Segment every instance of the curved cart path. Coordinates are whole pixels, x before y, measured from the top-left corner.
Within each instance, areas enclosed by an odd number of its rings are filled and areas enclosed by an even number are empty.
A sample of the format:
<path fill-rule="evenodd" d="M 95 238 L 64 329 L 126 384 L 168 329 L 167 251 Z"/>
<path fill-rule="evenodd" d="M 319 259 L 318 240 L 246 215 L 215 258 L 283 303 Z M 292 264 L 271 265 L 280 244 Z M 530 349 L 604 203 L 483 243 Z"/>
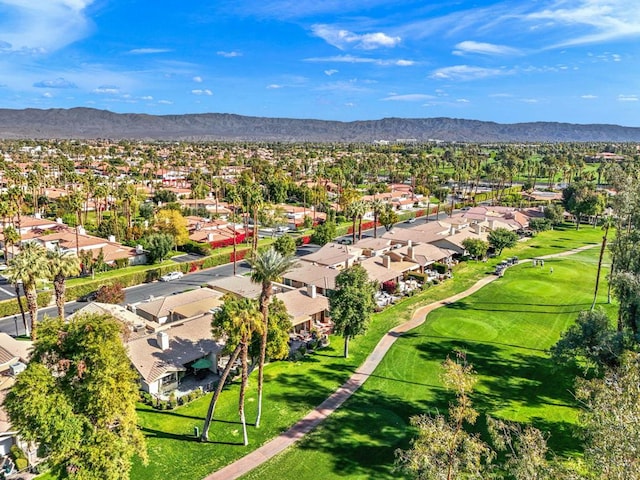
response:
<path fill-rule="evenodd" d="M 414 313 L 410 320 L 393 328 L 381 339 L 372 352 L 354 374 L 337 390 L 313 410 L 289 429 L 257 449 L 234 462 L 207 476 L 204 480 L 230 480 L 239 478 L 270 459 L 290 446 L 312 430 L 346 401 L 367 379 L 374 371 L 397 338 L 406 332 L 422 324 L 430 312 L 440 307 L 453 303 L 474 293 L 486 285 L 499 278 L 493 274 L 481 279 L 468 289 L 455 295 L 419 308 Z M 598 246 L 593 244 L 562 252 L 536 257 L 540 259 L 547 259 L 566 256 Z"/>

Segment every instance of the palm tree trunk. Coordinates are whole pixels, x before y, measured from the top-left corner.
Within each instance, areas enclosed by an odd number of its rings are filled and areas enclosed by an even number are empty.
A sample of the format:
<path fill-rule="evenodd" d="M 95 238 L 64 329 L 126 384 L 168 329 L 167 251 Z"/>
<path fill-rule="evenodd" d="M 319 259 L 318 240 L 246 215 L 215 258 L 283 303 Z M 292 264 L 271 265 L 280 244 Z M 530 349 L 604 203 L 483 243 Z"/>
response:
<path fill-rule="evenodd" d="M 378 218 L 378 214 L 377 210 L 374 210 L 374 239 L 377 238 L 377 234 Z"/>
<path fill-rule="evenodd" d="M 347 358 L 348 358 L 349 350 L 349 335 L 345 335 L 344 344 L 344 357 Z"/>
<path fill-rule="evenodd" d="M 261 304 L 261 310 L 263 317 L 263 332 L 261 340 L 258 373 L 258 398 L 257 415 L 255 424 L 256 428 L 260 426 L 261 415 L 262 411 L 263 377 L 264 366 L 266 358 L 266 348 L 268 336 L 268 332 L 269 302 L 271 294 L 271 285 L 269 281 L 268 283 L 262 285 Z"/>
<path fill-rule="evenodd" d="M 38 309 L 37 300 L 37 293 L 35 285 L 28 287 L 24 286 L 25 294 L 27 301 L 27 306 L 30 314 L 31 326 L 31 340 L 34 341 L 36 340 L 37 313 Z"/>
<path fill-rule="evenodd" d="M 594 310 L 596 304 L 599 286 L 600 275 L 601 273 L 602 264 L 607 242 L 607 238 L 608 228 L 606 228 L 603 238 L 600 251 L 598 264 L 594 292 L 594 296 L 593 301 L 591 306 L 591 310 Z"/>
<path fill-rule="evenodd" d="M 63 275 L 57 275 L 54 279 L 54 291 L 55 293 L 58 316 L 61 320 L 64 320 L 64 315 L 65 293 L 65 279 Z"/>
<path fill-rule="evenodd" d="M 24 307 L 22 303 L 21 295 L 20 290 L 19 283 L 15 282 L 15 288 L 16 296 L 21 315 L 24 327 L 25 327 L 25 334 L 30 337 L 30 328 L 28 323 L 27 322 Z"/>
<path fill-rule="evenodd" d="M 245 338 L 245 342 L 241 342 L 241 348 L 242 378 L 239 397 L 239 411 L 243 432 L 243 445 L 248 445 L 248 440 L 246 424 L 245 411 L 244 407 L 245 405 L 246 388 L 248 379 L 248 370 L 247 359 L 248 343 Z"/>
<path fill-rule="evenodd" d="M 209 441 L 208 433 L 213 417 L 218 399 L 226 382 L 226 380 L 241 350 L 241 345 L 239 344 L 232 353 L 220 379 L 210 403 L 200 439 L 203 443 Z"/>

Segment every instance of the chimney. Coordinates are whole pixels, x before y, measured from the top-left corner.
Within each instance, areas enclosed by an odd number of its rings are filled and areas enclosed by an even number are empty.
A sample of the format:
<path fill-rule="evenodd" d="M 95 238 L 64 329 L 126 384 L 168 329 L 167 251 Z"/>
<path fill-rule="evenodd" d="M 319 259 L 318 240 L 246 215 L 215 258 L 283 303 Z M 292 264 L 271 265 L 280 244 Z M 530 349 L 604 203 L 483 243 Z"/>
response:
<path fill-rule="evenodd" d="M 414 261 L 415 259 L 414 252 L 414 248 L 410 243 L 407 250 L 407 256 L 408 256 L 410 260 Z"/>
<path fill-rule="evenodd" d="M 391 264 L 391 258 L 387 255 L 386 255 L 382 257 L 383 262 L 383 266 L 387 268 L 390 268 Z"/>
<path fill-rule="evenodd" d="M 63 224 L 63 222 L 61 218 L 59 217 L 56 218 L 56 223 L 59 224 Z"/>
<path fill-rule="evenodd" d="M 307 295 L 311 298 L 316 298 L 316 286 L 312 284 L 308 284 L 310 285 L 307 285 Z"/>
<path fill-rule="evenodd" d="M 162 350 L 164 351 L 168 349 L 169 349 L 169 337 L 167 333 L 163 331 L 157 333 L 157 337 L 156 338 L 158 347 Z"/>
<path fill-rule="evenodd" d="M 474 224 L 473 225 L 473 230 L 474 230 L 476 234 L 480 235 L 481 233 L 481 227 L 480 223 L 476 223 Z"/>
<path fill-rule="evenodd" d="M 449 235 L 455 235 L 457 233 L 455 228 L 452 224 L 451 228 L 450 226 Z"/>
<path fill-rule="evenodd" d="M 408 247 L 412 247 L 412 240 L 408 240 L 407 245 Z"/>
<path fill-rule="evenodd" d="M 42 217 L 41 218 L 41 214 L 40 212 L 36 212 L 35 211 L 34 216 L 36 219 L 41 219 Z"/>
<path fill-rule="evenodd" d="M 489 228 L 492 232 L 494 229 L 495 221 L 492 219 L 488 221 L 489 225 Z"/>
<path fill-rule="evenodd" d="M 135 248 L 136 254 L 140 254 L 144 253 L 143 245 L 137 244 Z"/>
<path fill-rule="evenodd" d="M 116 240 L 114 235 L 109 235 L 108 237 L 108 241 L 112 243 L 114 243 Z"/>
<path fill-rule="evenodd" d="M 81 225 L 77 227 L 78 233 L 80 235 L 86 235 L 86 232 L 83 226 L 82 227 Z"/>
<path fill-rule="evenodd" d="M 207 241 L 209 242 L 213 242 L 214 240 L 214 234 L 212 233 L 208 233 L 207 236 Z"/>

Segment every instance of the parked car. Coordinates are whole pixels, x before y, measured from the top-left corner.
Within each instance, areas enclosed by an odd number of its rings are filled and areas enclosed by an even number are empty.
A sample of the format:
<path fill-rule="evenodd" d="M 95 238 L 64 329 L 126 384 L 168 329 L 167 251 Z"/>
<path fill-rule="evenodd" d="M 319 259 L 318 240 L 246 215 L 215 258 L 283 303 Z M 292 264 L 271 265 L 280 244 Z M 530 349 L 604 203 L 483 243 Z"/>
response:
<path fill-rule="evenodd" d="M 416 222 L 416 218 L 414 217 L 407 219 L 406 222 L 407 223 L 411 224 Z"/>
<path fill-rule="evenodd" d="M 98 292 L 97 291 L 93 291 L 78 298 L 79 303 L 80 302 L 92 302 L 96 300 Z"/>
<path fill-rule="evenodd" d="M 178 271 L 173 271 L 162 276 L 159 280 L 164 282 L 168 282 L 174 280 L 182 278 L 184 274 L 182 272 Z"/>

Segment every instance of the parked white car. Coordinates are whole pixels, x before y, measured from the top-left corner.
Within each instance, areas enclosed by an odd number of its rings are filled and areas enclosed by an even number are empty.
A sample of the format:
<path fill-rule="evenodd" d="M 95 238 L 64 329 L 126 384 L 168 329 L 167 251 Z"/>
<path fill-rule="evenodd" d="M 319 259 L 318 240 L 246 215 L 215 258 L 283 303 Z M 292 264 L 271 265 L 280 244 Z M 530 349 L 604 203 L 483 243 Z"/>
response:
<path fill-rule="evenodd" d="M 181 272 L 177 271 L 173 271 L 160 277 L 160 281 L 166 282 L 182 278 L 185 275 Z"/>

